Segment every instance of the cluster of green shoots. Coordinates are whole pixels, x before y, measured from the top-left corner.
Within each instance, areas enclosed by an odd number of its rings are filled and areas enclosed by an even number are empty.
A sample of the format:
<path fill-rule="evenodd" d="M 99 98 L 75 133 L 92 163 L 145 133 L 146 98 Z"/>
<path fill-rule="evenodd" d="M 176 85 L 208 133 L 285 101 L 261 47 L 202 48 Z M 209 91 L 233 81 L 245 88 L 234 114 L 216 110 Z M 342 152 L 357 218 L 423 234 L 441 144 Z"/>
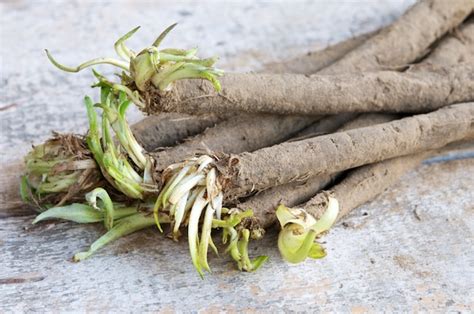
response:
<path fill-rule="evenodd" d="M 131 130 L 125 116 L 127 109 L 131 103 L 124 92 L 115 90 L 104 84 L 98 83 L 101 88 L 101 102 L 94 105 L 90 97 L 85 97 L 85 103 L 89 120 L 89 129 L 86 139 L 88 146 L 107 181 L 114 187 L 125 195 L 133 199 L 144 199 L 146 193 L 152 193 L 157 191 L 157 188 L 153 181 L 152 177 L 153 163 L 151 158 L 146 155 L 142 146 L 138 143 Z M 102 108 L 102 119 L 100 127 L 99 126 L 97 114 L 95 108 Z M 114 140 L 111 133 L 111 128 L 114 132 L 115 137 L 118 141 L 118 145 Z"/>
<path fill-rule="evenodd" d="M 279 206 L 276 211 L 277 217 L 281 226 L 281 230 L 278 239 L 278 248 L 283 258 L 290 263 L 298 263 L 302 262 L 307 258 L 319 259 L 326 256 L 325 251 L 321 245 L 315 241 L 317 236 L 330 229 L 335 222 L 339 212 L 339 205 L 337 199 L 329 196 L 327 207 L 323 215 L 318 220 L 304 209 L 298 208 L 289 208 L 283 205 Z"/>
<path fill-rule="evenodd" d="M 114 45 L 115 52 L 122 60 L 111 58 L 98 58 L 87 61 L 75 67 L 66 66 L 61 64 L 54 59 L 47 49 L 46 51 L 47 55 L 52 64 L 64 71 L 71 72 L 78 72 L 84 69 L 95 65 L 104 64 L 109 64 L 119 68 L 122 70 L 120 83 L 113 83 L 113 88 L 125 92 L 130 99 L 139 107 L 144 108 L 146 103 L 139 93 L 146 90 L 147 86 L 151 84 L 161 92 L 165 92 L 171 89 L 174 82 L 184 79 L 202 79 L 210 81 L 218 92 L 221 88 L 217 77 L 223 75 L 223 71 L 215 68 L 214 65 L 217 61 L 216 57 L 205 59 L 201 59 L 196 56 L 197 52 L 196 48 L 188 50 L 176 49 L 165 49 L 159 50 L 158 47 L 166 36 L 177 24 L 173 24 L 160 34 L 150 47 L 144 48 L 138 54 L 128 48 L 125 42 L 140 28 L 138 26 L 117 40 Z"/>
<path fill-rule="evenodd" d="M 25 158 L 26 171 L 21 181 L 20 192 L 23 201 L 32 204 L 41 211 L 45 207 L 53 205 L 61 205 L 81 194 L 100 184 L 100 175 L 95 162 L 87 148 L 84 138 L 76 135 L 67 135 L 55 134 L 53 138 L 40 145 L 36 146 L 29 152 Z"/>
<path fill-rule="evenodd" d="M 151 226 L 155 224 L 154 218 L 146 212 L 147 204 L 142 203 L 131 206 L 112 201 L 106 190 L 102 188 L 97 188 L 85 195 L 87 203 L 74 203 L 69 205 L 50 208 L 36 217 L 33 224 L 50 219 L 61 219 L 79 223 L 92 223 L 103 222 L 107 232 L 94 242 L 90 247 L 88 251 L 78 253 L 73 256 L 74 261 L 79 261 L 84 260 L 109 243 L 119 238 Z M 162 214 L 161 221 L 167 221 L 167 217 Z"/>
<path fill-rule="evenodd" d="M 262 256 L 252 260 L 248 256 L 249 230 L 238 227 L 243 218 L 253 215 L 251 211 L 241 212 L 232 212 L 222 207 L 223 193 L 218 181 L 216 170 L 211 166 L 215 160 L 207 156 L 189 159 L 180 164 L 172 165 L 165 171 L 166 183 L 160 193 L 152 178 L 153 162 L 134 137 L 124 114 L 131 103 L 123 91 L 113 89 L 108 82 L 96 73 L 100 83 L 95 85 L 101 88 L 101 101 L 95 104 L 90 97 L 84 97 L 89 120 L 89 131 L 84 139 L 95 168 L 99 168 L 105 178 L 113 188 L 131 199 L 135 200 L 135 206 L 128 206 L 118 202 L 113 202 L 106 189 L 99 187 L 86 194 L 86 204 L 76 203 L 65 206 L 55 206 L 42 213 L 35 219 L 34 223 L 47 219 L 64 219 L 80 223 L 90 223 L 103 221 L 107 232 L 90 246 L 89 250 L 75 255 L 74 260 L 79 261 L 85 259 L 110 242 L 118 238 L 155 224 L 162 230 L 160 223 L 169 223 L 173 238 L 178 239 L 180 235 L 180 228 L 184 227 L 188 228 L 188 240 L 192 261 L 201 277 L 204 270 L 211 271 L 207 259 L 209 247 L 217 254 L 218 250 L 212 239 L 212 229 L 222 229 L 222 244 L 229 244 L 226 251 L 236 262 L 240 270 L 255 271 L 267 258 Z M 41 159 L 45 154 L 38 155 L 38 148 L 29 154 L 35 154 L 37 163 L 47 162 Z M 102 111 L 100 124 L 96 108 Z"/>
<path fill-rule="evenodd" d="M 94 182 L 73 191 L 85 196 L 86 202 L 64 205 L 65 199 L 38 215 L 34 223 L 49 219 L 64 219 L 79 223 L 103 223 L 107 232 L 93 243 L 88 251 L 75 254 L 74 260 L 79 261 L 87 258 L 110 242 L 133 232 L 155 225 L 163 232 L 162 223 L 168 224 L 173 238 L 178 241 L 182 228 L 186 228 L 192 263 L 202 278 L 204 271 L 211 271 L 208 261 L 209 248 L 218 255 L 218 250 L 213 239 L 213 231 L 222 231 L 222 244 L 227 246 L 226 251 L 235 262 L 240 270 L 255 271 L 267 260 L 266 256 L 249 259 L 248 248 L 251 230 L 243 227 L 242 220 L 254 215 L 252 211 L 229 210 L 223 206 L 224 192 L 220 183 L 215 158 L 205 155 L 193 158 L 169 166 L 162 174 L 163 187 L 160 191 L 153 177 L 153 160 L 144 150 L 134 137 L 126 119 L 126 110 L 132 102 L 141 107 L 146 106 L 139 93 L 146 90 L 150 84 L 160 91 L 167 92 L 177 80 L 198 78 L 210 81 L 218 92 L 221 87 L 217 79 L 223 72 L 213 67 L 216 58 L 200 59 L 196 56 L 197 50 L 157 49 L 165 36 L 174 28 L 175 24 L 166 29 L 149 47 L 135 53 L 124 44 L 137 31 L 138 27 L 121 37 L 114 45 L 116 53 L 122 60 L 110 58 L 99 58 L 88 61 L 76 67 L 68 67 L 60 64 L 46 51 L 49 59 L 56 67 L 69 72 L 77 72 L 85 68 L 100 64 L 110 64 L 124 70 L 120 74 L 121 82 L 117 83 L 111 81 L 94 71 L 94 75 L 100 81 L 93 86 L 101 89 L 100 102 L 95 104 L 90 97 L 84 97 L 89 121 L 89 130 L 81 146 L 86 153 L 82 155 L 53 140 L 37 147 L 26 157 L 27 173 L 22 182 L 22 194 L 26 200 L 46 194 L 68 193 L 90 168 L 99 171 L 110 186 L 100 187 Z M 324 250 L 315 241 L 316 236 L 329 229 L 336 219 L 338 210 L 337 201 L 332 198 L 326 212 L 318 221 L 304 210 L 280 206 L 276 213 L 282 227 L 277 244 L 285 260 L 294 263 L 300 262 L 308 257 L 319 258 L 325 255 Z M 111 200 L 109 188 L 129 198 L 127 203 Z M 100 124 L 96 110 L 102 111 Z"/>

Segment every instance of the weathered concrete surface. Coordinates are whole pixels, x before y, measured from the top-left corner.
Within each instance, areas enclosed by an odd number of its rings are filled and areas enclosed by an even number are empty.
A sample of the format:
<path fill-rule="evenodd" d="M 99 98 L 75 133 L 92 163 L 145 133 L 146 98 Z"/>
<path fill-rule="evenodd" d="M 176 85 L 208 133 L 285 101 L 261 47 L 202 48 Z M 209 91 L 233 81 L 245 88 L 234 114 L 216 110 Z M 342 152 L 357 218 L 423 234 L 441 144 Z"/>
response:
<path fill-rule="evenodd" d="M 111 245 L 89 260 L 75 265 L 69 259 L 76 252 L 82 250 L 103 232 L 101 226 L 80 226 L 68 223 L 47 223 L 25 231 L 34 217 L 15 199 L 18 159 L 28 150 L 30 143 L 43 141 L 52 130 L 84 132 L 86 120 L 81 101 L 84 94 L 97 94 L 87 87 L 91 82 L 90 72 L 71 74 L 58 72 L 47 62 L 42 49 L 47 47 L 63 62 L 71 64 L 99 55 L 113 55 L 112 42 L 121 34 L 139 24 L 143 28 L 130 43 L 137 48 L 149 43 L 160 30 L 175 21 L 180 21 L 180 25 L 165 42 L 166 46 L 186 47 L 199 45 L 203 55 L 222 55 L 222 66 L 227 69 L 255 69 L 262 63 L 303 52 L 310 47 L 320 48 L 353 35 L 372 30 L 393 20 L 412 2 L 394 0 L 362 3 L 306 2 L 255 3 L 251 2 L 230 3 L 206 2 L 198 6 L 191 3 L 124 1 L 103 5 L 98 2 L 69 2 L 11 1 L 0 4 L 0 89 L 1 149 L 0 210 L 0 312 L 39 311 L 99 311 L 103 312 L 160 311 L 164 312 L 183 311 L 315 311 L 359 312 L 404 311 L 473 311 L 474 255 L 472 251 L 474 224 L 474 158 L 426 165 L 404 177 L 401 182 L 369 204 L 362 206 L 324 238 L 329 253 L 326 259 L 290 266 L 280 260 L 275 244 L 275 233 L 254 245 L 253 254 L 268 254 L 271 258 L 257 274 L 238 273 L 226 257 L 209 259 L 213 272 L 202 281 L 193 270 L 185 241 L 175 244 L 152 229 L 132 235 Z M 458 156 L 473 157 L 466 151 Z"/>

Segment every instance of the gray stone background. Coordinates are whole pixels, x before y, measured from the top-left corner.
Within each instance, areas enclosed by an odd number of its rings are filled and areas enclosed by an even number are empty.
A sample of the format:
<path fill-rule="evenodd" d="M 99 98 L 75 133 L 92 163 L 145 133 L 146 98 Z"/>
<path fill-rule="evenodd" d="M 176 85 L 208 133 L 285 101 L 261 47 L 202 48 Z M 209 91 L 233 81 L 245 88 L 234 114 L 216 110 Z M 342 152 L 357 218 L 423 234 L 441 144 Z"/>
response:
<path fill-rule="evenodd" d="M 17 1 L 0 2 L 0 156 L 1 160 L 0 195 L 0 312 L 51 311 L 89 312 L 178 311 L 218 312 L 222 310 L 255 312 L 296 311 L 374 312 L 389 311 L 473 311 L 474 270 L 473 239 L 474 163 L 472 158 L 425 164 L 372 202 L 356 210 L 323 239 L 329 252 L 327 258 L 294 266 L 284 263 L 278 256 L 275 231 L 252 247 L 251 254 L 269 254 L 270 260 L 257 273 L 239 273 L 226 257 L 209 257 L 213 272 L 201 280 L 194 271 L 188 254 L 186 241 L 176 244 L 151 229 L 132 235 L 109 246 L 87 261 L 77 264 L 70 262 L 70 257 L 76 252 L 84 249 L 103 232 L 101 226 L 80 226 L 64 222 L 47 223 L 31 229 L 32 214 L 18 206 L 16 190 L 19 161 L 32 144 L 45 140 L 53 130 L 82 133 L 87 126 L 82 100 L 85 94 L 96 95 L 88 86 L 93 82 L 90 71 L 74 74 L 59 72 L 47 62 L 43 49 L 48 48 L 61 62 L 72 65 L 96 56 L 114 56 L 112 44 L 118 37 L 137 25 L 143 26 L 129 44 L 138 49 L 152 42 L 155 36 L 167 26 L 177 21 L 179 25 L 164 42 L 164 46 L 188 48 L 198 46 L 203 56 L 220 55 L 220 68 L 239 71 L 257 70 L 262 64 L 321 48 L 355 35 L 376 29 L 391 22 L 406 10 L 414 1 L 395 0 L 371 1 L 202 1 L 198 3 L 174 1 Z M 135 111 L 130 119 L 135 122 L 141 115 Z M 110 67 L 97 67 L 105 73 L 110 73 Z"/>

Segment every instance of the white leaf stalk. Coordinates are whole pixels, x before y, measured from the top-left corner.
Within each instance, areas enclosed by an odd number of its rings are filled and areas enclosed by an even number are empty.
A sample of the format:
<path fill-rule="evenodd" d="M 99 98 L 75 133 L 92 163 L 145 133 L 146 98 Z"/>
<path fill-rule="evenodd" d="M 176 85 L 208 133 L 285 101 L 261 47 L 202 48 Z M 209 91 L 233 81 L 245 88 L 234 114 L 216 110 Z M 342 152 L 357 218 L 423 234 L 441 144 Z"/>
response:
<path fill-rule="evenodd" d="M 316 237 L 322 233 L 330 229 L 335 222 L 339 212 L 338 200 L 328 195 L 328 202 L 326 210 L 318 221 L 306 210 L 301 208 L 288 208 L 281 204 L 277 209 L 276 214 L 281 226 L 281 230 L 278 239 L 278 245 L 280 253 L 285 260 L 291 263 L 298 263 L 303 262 L 307 257 L 316 259 L 324 257 L 326 254 L 321 245 L 315 242 Z"/>
<path fill-rule="evenodd" d="M 138 93 L 131 90 L 128 86 L 133 82 L 138 91 L 144 91 L 149 83 L 162 92 L 170 90 L 174 82 L 183 79 L 202 79 L 210 81 L 216 90 L 220 91 L 221 87 L 217 77 L 222 76 L 224 71 L 214 68 L 217 58 L 200 59 L 196 56 L 197 52 L 196 48 L 188 50 L 174 49 L 157 49 L 168 33 L 177 25 L 173 24 L 160 34 L 150 47 L 146 47 L 137 53 L 127 47 L 125 43 L 139 28 L 138 26 L 117 40 L 114 45 L 115 52 L 122 60 L 111 58 L 98 58 L 87 61 L 75 67 L 70 67 L 63 65 L 56 61 L 48 50 L 46 50 L 47 57 L 53 65 L 62 70 L 68 72 L 78 72 L 89 67 L 100 64 L 108 64 L 117 67 L 123 71 L 121 74 L 122 79 L 120 83 L 111 83 L 114 89 L 125 92 L 130 99 L 139 107 L 145 107 L 145 103 Z"/>
<path fill-rule="evenodd" d="M 168 214 L 171 220 L 171 227 L 173 238 L 177 240 L 180 235 L 180 227 L 187 226 L 188 240 L 190 253 L 193 264 L 201 277 L 204 275 L 204 270 L 211 272 L 207 259 L 209 247 L 218 253 L 212 239 L 212 230 L 217 228 L 222 229 L 224 243 L 230 242 L 227 251 L 236 262 L 240 270 L 251 271 L 256 269 L 265 261 L 267 257 L 259 257 L 253 261 L 248 256 L 249 231 L 238 227 L 242 219 L 252 215 L 251 211 L 242 213 L 238 212 L 230 213 L 222 207 L 224 197 L 215 166 L 215 161 L 211 156 L 203 155 L 170 166 L 163 172 L 164 186 L 155 203 L 154 212 L 157 226 L 161 229 L 158 213 Z"/>

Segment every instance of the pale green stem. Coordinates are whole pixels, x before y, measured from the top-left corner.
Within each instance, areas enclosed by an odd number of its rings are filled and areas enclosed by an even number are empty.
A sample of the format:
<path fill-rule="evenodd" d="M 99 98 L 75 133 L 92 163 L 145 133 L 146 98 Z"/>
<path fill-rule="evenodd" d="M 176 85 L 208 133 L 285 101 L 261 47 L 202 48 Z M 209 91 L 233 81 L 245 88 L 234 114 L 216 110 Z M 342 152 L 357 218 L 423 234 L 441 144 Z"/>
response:
<path fill-rule="evenodd" d="M 48 58 L 53 65 L 62 70 L 68 72 L 76 73 L 84 69 L 95 65 L 104 64 L 108 64 L 119 67 L 128 72 L 129 70 L 129 63 L 125 62 L 111 58 L 96 58 L 85 62 L 75 67 L 71 67 L 67 66 L 61 64 L 55 60 L 47 49 L 45 49 Z"/>
<path fill-rule="evenodd" d="M 111 242 L 119 238 L 154 225 L 154 218 L 151 216 L 147 216 L 141 213 L 138 213 L 133 215 L 126 217 L 118 221 L 116 225 L 106 233 L 98 239 L 91 245 L 89 250 L 85 252 L 81 252 L 74 255 L 74 261 L 80 261 L 85 259 L 89 257 L 93 254 L 98 250 L 106 245 Z"/>
<path fill-rule="evenodd" d="M 108 231 L 113 227 L 114 219 L 114 207 L 112 201 L 110 197 L 105 189 L 99 187 L 90 192 L 86 194 L 86 200 L 96 209 L 104 212 L 104 225 Z M 97 198 L 101 199 L 103 204 L 103 209 L 98 206 L 97 202 Z"/>

